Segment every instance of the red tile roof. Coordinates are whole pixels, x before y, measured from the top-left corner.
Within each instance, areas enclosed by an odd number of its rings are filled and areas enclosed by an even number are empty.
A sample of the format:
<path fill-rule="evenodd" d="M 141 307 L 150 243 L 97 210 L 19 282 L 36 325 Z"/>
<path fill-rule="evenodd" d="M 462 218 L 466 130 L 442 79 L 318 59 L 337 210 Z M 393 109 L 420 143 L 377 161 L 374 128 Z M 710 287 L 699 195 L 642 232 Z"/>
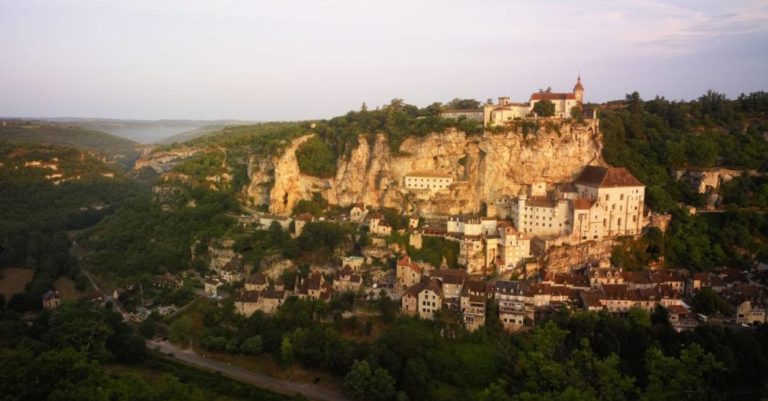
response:
<path fill-rule="evenodd" d="M 579 198 L 573 200 L 573 205 L 574 209 L 589 209 L 595 204 L 596 200 L 594 199 Z"/>
<path fill-rule="evenodd" d="M 586 166 L 574 183 L 594 187 L 629 187 L 642 186 L 644 185 L 626 169 L 621 167 Z"/>
<path fill-rule="evenodd" d="M 560 100 L 575 99 L 575 95 L 572 93 L 562 93 L 542 92 L 532 93 L 530 100 Z"/>

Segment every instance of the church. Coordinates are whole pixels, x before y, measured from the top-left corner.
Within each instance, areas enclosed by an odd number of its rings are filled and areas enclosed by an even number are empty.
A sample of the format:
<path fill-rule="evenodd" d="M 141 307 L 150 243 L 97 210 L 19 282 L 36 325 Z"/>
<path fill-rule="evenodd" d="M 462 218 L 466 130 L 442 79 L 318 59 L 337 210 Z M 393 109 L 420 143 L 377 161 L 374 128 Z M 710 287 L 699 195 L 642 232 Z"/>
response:
<path fill-rule="evenodd" d="M 508 122 L 526 118 L 533 117 L 533 108 L 537 102 L 548 100 L 554 104 L 554 116 L 561 118 L 570 118 L 572 108 L 582 105 L 584 93 L 584 89 L 579 76 L 572 92 L 564 93 L 557 93 L 549 91 L 541 91 L 531 94 L 529 101 L 526 103 L 511 103 L 508 97 L 499 97 L 497 105 L 489 102 L 483 106 L 483 122 L 485 126 L 495 126 L 502 125 Z"/>

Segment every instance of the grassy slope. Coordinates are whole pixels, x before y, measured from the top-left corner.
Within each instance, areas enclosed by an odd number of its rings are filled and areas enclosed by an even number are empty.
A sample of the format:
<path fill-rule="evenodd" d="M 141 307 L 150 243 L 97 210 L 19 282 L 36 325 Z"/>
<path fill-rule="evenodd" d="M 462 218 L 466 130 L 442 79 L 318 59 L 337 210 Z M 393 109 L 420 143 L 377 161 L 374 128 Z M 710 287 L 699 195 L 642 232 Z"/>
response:
<path fill-rule="evenodd" d="M 99 152 L 104 154 L 128 167 L 140 154 L 136 149 L 139 143 L 102 132 L 85 129 L 80 127 L 18 120 L 4 120 L 0 126 L 0 141 L 12 143 L 31 143 L 70 146 L 85 150 Z"/>

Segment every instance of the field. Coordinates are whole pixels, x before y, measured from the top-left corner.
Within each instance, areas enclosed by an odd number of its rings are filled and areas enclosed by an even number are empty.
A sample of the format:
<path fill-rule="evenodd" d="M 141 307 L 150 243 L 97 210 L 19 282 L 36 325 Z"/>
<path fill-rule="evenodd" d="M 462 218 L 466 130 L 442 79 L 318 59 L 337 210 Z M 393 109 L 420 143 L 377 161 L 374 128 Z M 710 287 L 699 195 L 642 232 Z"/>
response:
<path fill-rule="evenodd" d="M 54 284 L 55 289 L 58 291 L 60 296 L 62 300 L 77 300 L 81 298 L 84 294 L 75 287 L 75 283 L 70 279 L 66 277 L 59 277 Z"/>
<path fill-rule="evenodd" d="M 14 294 L 19 293 L 24 291 L 26 284 L 32 280 L 34 272 L 32 269 L 18 268 L 5 268 L 0 271 L 0 294 L 5 295 L 6 301 L 11 298 Z"/>

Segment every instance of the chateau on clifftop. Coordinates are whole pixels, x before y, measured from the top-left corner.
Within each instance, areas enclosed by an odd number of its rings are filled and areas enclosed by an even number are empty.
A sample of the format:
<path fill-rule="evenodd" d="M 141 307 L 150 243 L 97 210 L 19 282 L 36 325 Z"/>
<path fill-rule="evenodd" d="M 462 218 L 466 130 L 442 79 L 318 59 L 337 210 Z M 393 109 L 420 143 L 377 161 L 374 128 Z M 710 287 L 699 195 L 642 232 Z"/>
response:
<path fill-rule="evenodd" d="M 528 102 L 520 103 L 510 102 L 509 97 L 498 97 L 498 103 L 494 104 L 490 100 L 479 110 L 446 110 L 440 114 L 443 118 L 457 118 L 463 117 L 483 122 L 484 126 L 498 126 L 512 121 L 535 117 L 533 110 L 536 103 L 547 100 L 554 105 L 554 117 L 563 118 L 570 117 L 574 108 L 582 107 L 584 96 L 584 89 L 579 76 L 572 92 L 562 93 L 556 93 L 548 90 L 532 93 Z"/>

